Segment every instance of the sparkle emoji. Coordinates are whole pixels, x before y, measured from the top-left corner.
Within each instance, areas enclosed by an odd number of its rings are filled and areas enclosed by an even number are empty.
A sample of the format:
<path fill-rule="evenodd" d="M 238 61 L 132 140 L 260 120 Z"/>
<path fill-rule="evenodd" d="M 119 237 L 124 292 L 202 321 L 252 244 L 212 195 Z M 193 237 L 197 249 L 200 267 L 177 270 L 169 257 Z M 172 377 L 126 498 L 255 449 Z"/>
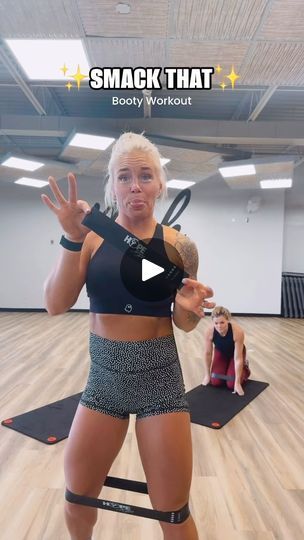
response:
<path fill-rule="evenodd" d="M 63 66 L 63 67 L 60 68 L 60 71 L 62 71 L 64 76 L 66 76 L 66 72 L 68 71 L 68 67 L 67 69 L 65 62 Z"/>
<path fill-rule="evenodd" d="M 77 70 L 76 74 L 70 76 L 73 78 L 74 78 L 77 84 L 78 89 L 79 91 L 80 85 L 83 79 L 87 78 L 88 76 L 81 73 L 80 67 L 79 64 Z"/>
<path fill-rule="evenodd" d="M 234 66 L 233 65 L 230 74 L 225 76 L 231 81 L 232 90 L 233 88 L 234 90 L 235 83 L 238 78 L 240 78 L 240 76 L 236 74 L 234 70 Z"/>

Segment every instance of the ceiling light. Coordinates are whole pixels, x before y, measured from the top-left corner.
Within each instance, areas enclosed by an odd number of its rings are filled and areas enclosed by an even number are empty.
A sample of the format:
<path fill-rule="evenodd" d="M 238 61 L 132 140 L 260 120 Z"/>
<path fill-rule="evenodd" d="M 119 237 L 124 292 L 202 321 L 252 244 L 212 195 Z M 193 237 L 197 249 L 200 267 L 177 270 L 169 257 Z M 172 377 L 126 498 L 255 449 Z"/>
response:
<path fill-rule="evenodd" d="M 168 188 L 183 189 L 187 188 L 195 184 L 197 182 L 181 180 L 175 179 L 168 181 L 167 184 L 166 184 Z"/>
<path fill-rule="evenodd" d="M 90 68 L 88 62 L 81 40 L 55 39 L 7 39 L 6 42 L 30 80 L 54 80 L 71 79 L 73 75 L 77 72 L 78 64 L 82 74 L 88 76 Z M 65 72 L 60 69 L 64 67 L 68 69 Z"/>
<path fill-rule="evenodd" d="M 123 3 L 118 3 L 116 6 L 116 12 L 120 13 L 121 14 L 127 14 L 129 13 L 131 9 L 129 4 Z"/>
<path fill-rule="evenodd" d="M 0 165 L 2 165 L 8 167 L 20 169 L 30 171 L 34 171 L 38 169 L 44 165 L 44 163 L 19 158 L 15 157 L 11 157 L 7 159 Z"/>
<path fill-rule="evenodd" d="M 14 183 L 22 185 L 34 187 L 39 188 L 41 188 L 49 184 L 47 183 L 49 182 L 45 181 L 31 178 L 23 177 L 14 182 Z"/>
<path fill-rule="evenodd" d="M 251 164 L 252 165 L 244 165 L 223 167 L 219 168 L 219 172 L 220 172 L 223 178 L 227 178 L 239 176 L 243 176 L 252 175 L 256 173 L 256 171 L 255 166 Z"/>
<path fill-rule="evenodd" d="M 260 185 L 262 189 L 287 188 L 293 187 L 292 186 L 292 179 L 290 178 L 281 179 L 283 178 L 280 179 L 274 179 L 264 180 L 260 181 Z"/>
<path fill-rule="evenodd" d="M 160 158 L 161 166 L 164 167 L 165 165 L 171 161 L 171 159 L 165 158 Z"/>
<path fill-rule="evenodd" d="M 94 149 L 99 150 L 104 150 L 108 148 L 115 140 L 114 138 L 105 137 L 79 133 L 76 133 L 73 137 L 69 143 L 69 146 L 74 146 L 78 147 Z"/>

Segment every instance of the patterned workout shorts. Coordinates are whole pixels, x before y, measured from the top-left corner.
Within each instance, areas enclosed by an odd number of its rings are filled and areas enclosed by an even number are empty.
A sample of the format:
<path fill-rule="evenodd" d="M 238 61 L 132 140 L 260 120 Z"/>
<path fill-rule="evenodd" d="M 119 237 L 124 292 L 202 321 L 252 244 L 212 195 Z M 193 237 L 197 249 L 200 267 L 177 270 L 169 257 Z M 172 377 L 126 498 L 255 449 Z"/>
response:
<path fill-rule="evenodd" d="M 172 335 L 147 340 L 135 341 L 123 341 L 111 340 L 90 333 L 90 347 L 91 365 L 87 384 L 80 401 L 83 406 L 122 419 L 128 418 L 129 414 L 136 414 L 137 418 L 173 412 L 190 411 L 185 395 L 184 383 L 174 336 Z"/>

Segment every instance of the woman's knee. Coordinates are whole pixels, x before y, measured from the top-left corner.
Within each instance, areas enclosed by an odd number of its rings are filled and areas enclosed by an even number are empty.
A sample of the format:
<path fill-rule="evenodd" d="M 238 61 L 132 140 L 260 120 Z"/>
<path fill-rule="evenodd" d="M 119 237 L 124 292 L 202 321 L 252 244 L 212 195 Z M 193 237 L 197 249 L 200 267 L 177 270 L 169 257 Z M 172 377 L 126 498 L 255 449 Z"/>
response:
<path fill-rule="evenodd" d="M 251 374 L 251 372 L 248 364 L 245 364 L 243 372 L 243 382 L 246 382 L 249 378 Z"/>
<path fill-rule="evenodd" d="M 93 529 L 97 521 L 98 515 L 98 509 L 72 503 L 65 501 L 65 506 L 64 508 L 66 521 L 69 526 L 74 525 L 75 529 L 83 529 L 84 525 L 86 529 Z"/>
<path fill-rule="evenodd" d="M 173 483 L 163 483 L 162 486 L 159 482 L 156 487 L 148 483 L 148 489 L 152 505 L 155 510 L 163 512 L 177 512 L 184 508 L 189 502 L 191 483 L 191 477 L 187 478 L 181 479 L 180 480 Z"/>
<path fill-rule="evenodd" d="M 198 535 L 196 527 L 193 518 L 191 514 L 181 523 L 174 524 L 163 522 L 159 522 L 160 524 L 165 538 L 175 539 L 179 540 L 188 538 L 192 540 L 198 540 Z"/>
<path fill-rule="evenodd" d="M 153 508 L 158 511 L 165 512 L 178 512 L 188 504 L 189 498 L 189 494 L 186 494 L 182 496 L 178 496 L 178 494 L 176 494 L 167 498 L 154 501 Z"/>
<path fill-rule="evenodd" d="M 214 386 L 222 386 L 224 383 L 225 382 L 221 379 L 213 377 L 211 377 L 210 382 L 211 385 Z"/>

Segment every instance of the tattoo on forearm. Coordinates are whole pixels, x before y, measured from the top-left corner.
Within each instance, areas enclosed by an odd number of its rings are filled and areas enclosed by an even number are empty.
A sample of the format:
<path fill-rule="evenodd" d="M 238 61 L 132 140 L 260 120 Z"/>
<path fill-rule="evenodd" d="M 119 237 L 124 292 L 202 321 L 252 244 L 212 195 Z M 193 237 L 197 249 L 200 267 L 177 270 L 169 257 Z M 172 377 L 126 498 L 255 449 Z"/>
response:
<path fill-rule="evenodd" d="M 198 254 L 197 249 L 194 243 L 187 237 L 180 233 L 178 233 L 175 243 L 174 247 L 178 252 L 182 260 L 184 266 L 184 270 L 189 274 L 192 279 L 196 279 L 198 267 Z"/>

